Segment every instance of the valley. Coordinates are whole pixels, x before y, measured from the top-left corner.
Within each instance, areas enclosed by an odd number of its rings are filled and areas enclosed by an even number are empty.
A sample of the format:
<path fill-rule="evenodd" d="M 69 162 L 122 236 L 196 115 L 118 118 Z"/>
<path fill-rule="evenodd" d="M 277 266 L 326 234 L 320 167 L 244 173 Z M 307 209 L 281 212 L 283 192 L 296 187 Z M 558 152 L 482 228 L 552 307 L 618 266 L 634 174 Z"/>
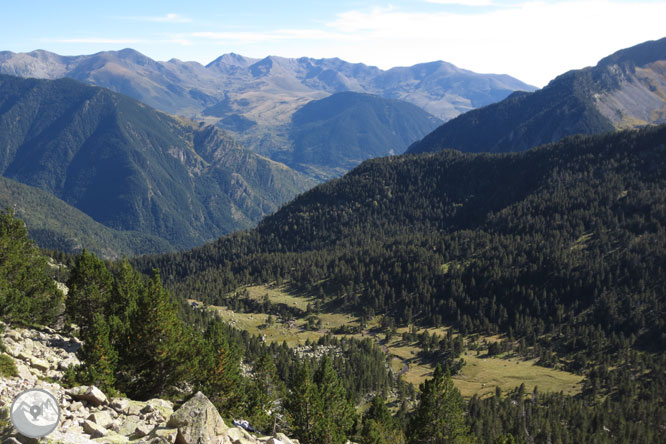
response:
<path fill-rule="evenodd" d="M 268 343 L 286 343 L 292 348 L 316 342 L 322 337 L 330 334 L 337 338 L 352 337 L 360 340 L 369 337 L 382 347 L 389 358 L 391 368 L 396 376 L 400 375 L 405 382 L 418 386 L 430 377 L 437 361 L 430 361 L 417 357 L 421 349 L 417 341 L 411 342 L 402 339 L 402 334 L 410 331 L 410 326 L 396 328 L 390 340 L 386 340 L 387 329 L 381 327 L 380 316 L 365 320 L 346 313 L 324 312 L 306 313 L 308 308 L 316 304 L 317 298 L 312 296 L 291 295 L 285 288 L 272 285 L 259 285 L 247 287 L 236 292 L 260 304 L 267 301 L 278 306 L 282 304 L 302 310 L 304 316 L 288 320 L 272 313 L 270 308 L 262 312 L 246 313 L 232 310 L 227 306 L 207 306 L 200 301 L 187 300 L 218 314 L 220 318 L 234 327 L 260 337 Z M 528 359 L 517 354 L 507 353 L 492 357 L 488 355 L 486 343 L 500 340 L 495 336 L 474 338 L 474 344 L 466 338 L 466 349 L 461 356 L 465 363 L 460 372 L 452 378 L 455 384 L 465 398 L 476 395 L 481 397 L 494 394 L 497 387 L 506 392 L 524 384 L 530 394 L 535 387 L 546 392 L 562 392 L 572 396 L 581 392 L 583 377 L 565 371 L 539 366 L 536 359 Z M 431 335 L 446 336 L 450 327 L 430 328 L 417 328 L 414 332 L 417 336 L 426 331 Z M 308 319 L 311 315 L 321 322 L 320 329 L 308 325 Z M 351 333 L 339 333 L 346 329 Z"/>

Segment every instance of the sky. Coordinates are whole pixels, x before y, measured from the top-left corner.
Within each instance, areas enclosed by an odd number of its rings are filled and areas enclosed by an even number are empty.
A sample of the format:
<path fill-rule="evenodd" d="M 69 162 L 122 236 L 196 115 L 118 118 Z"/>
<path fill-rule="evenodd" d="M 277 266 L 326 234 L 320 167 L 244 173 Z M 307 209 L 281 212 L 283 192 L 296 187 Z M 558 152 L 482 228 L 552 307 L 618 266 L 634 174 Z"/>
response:
<path fill-rule="evenodd" d="M 389 2 L 380 0 L 294 1 L 266 0 L 255 1 L 197 0 L 184 1 L 160 0 L 115 0 L 111 2 L 82 1 L 0 0 L 0 51 L 26 52 L 42 49 L 64 55 L 90 54 L 101 51 L 133 48 L 156 60 L 178 59 L 206 64 L 223 54 L 231 52 L 257 58 L 273 55 L 288 57 L 339 58 L 351 62 L 377 66 L 383 69 L 440 60 L 480 73 L 508 74 L 537 87 L 543 87 L 553 78 L 569 70 L 594 65 L 602 58 L 618 50 L 646 41 L 666 37 L 666 0 L 548 0 L 398 0 Z"/>

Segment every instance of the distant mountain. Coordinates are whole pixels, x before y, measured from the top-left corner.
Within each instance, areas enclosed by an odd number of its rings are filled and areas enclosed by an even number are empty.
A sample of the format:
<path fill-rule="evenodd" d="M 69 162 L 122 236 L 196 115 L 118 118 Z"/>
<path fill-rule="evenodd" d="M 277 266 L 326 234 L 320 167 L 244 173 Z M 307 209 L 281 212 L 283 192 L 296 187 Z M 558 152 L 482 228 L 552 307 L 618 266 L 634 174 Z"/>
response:
<path fill-rule="evenodd" d="M 313 185 L 312 181 L 285 166 L 248 151 L 214 126 L 194 123 L 158 112 L 130 98 L 102 88 L 87 86 L 71 79 L 48 81 L 0 75 L 0 173 L 4 176 L 49 192 L 106 226 L 119 230 L 130 230 L 159 237 L 177 248 L 189 247 L 234 230 L 250 227 L 262 217 L 276 210 L 278 206 Z"/>
<path fill-rule="evenodd" d="M 84 248 L 106 259 L 115 259 L 125 256 L 133 256 L 141 254 L 166 252 L 174 248 L 167 241 L 158 237 L 136 232 L 114 230 L 96 222 L 84 213 L 69 205 L 48 192 L 15 181 L 4 177 L 0 177 L 0 209 L 13 208 L 26 225 L 30 235 L 37 243 L 39 247 L 71 253 L 78 253 Z"/>
<path fill-rule="evenodd" d="M 272 56 L 256 60 L 236 54 L 225 54 L 205 66 L 195 62 L 184 62 L 174 59 L 164 62 L 157 62 L 131 49 L 79 56 L 65 57 L 39 50 L 27 53 L 0 52 L 0 73 L 19 76 L 51 79 L 69 77 L 125 94 L 163 111 L 188 117 L 201 118 L 230 132 L 242 143 L 255 151 L 273 158 L 282 158 L 283 151 L 293 151 L 290 141 L 292 115 L 310 101 L 324 98 L 336 93 L 348 91 L 371 94 L 386 98 L 401 100 L 414 104 L 443 120 L 448 120 L 464 112 L 502 99 L 517 90 L 532 91 L 536 89 L 507 75 L 478 74 L 441 61 L 384 70 L 358 63 L 352 64 L 336 58 L 326 59 L 301 58 L 295 59 Z"/>
<path fill-rule="evenodd" d="M 307 171 L 312 175 L 340 175 L 365 160 L 371 158 L 403 153 L 410 143 L 423 137 L 439 125 L 442 121 L 408 102 L 387 99 L 367 94 L 348 92 L 334 94 L 326 98 L 310 102 L 298 110 L 292 117 L 290 139 L 293 150 L 281 153 L 276 158 L 295 168 Z"/>
<path fill-rule="evenodd" d="M 558 140 L 565 136 L 573 134 L 592 134 L 621 129 L 627 129 L 666 122 L 666 38 L 648 42 L 618 52 L 601 60 L 596 66 L 568 72 L 551 81 L 546 87 L 533 93 L 517 92 L 500 102 L 464 114 L 446 123 L 429 135 L 409 148 L 410 154 L 452 148 L 473 152 L 497 152 L 520 151 L 541 144 Z"/>

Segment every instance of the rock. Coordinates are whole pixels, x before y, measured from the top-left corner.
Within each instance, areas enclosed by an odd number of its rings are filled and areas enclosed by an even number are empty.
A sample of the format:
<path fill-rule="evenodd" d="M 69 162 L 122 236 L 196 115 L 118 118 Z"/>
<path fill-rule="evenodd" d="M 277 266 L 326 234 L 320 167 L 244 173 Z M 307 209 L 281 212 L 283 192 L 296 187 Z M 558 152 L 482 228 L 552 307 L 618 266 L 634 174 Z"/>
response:
<path fill-rule="evenodd" d="M 96 406 L 102 405 L 107 403 L 107 398 L 105 394 L 95 386 L 79 386 L 66 390 L 66 393 L 71 397 L 78 400 L 83 400 L 88 402 Z"/>
<path fill-rule="evenodd" d="M 151 399 L 147 401 L 146 406 L 142 411 L 143 413 L 147 413 L 143 410 L 151 409 L 150 410 L 155 412 L 159 412 L 162 417 L 166 420 L 170 418 L 173 413 L 173 403 L 169 401 L 157 398 L 155 399 Z"/>
<path fill-rule="evenodd" d="M 129 415 L 121 418 L 121 420 L 117 432 L 122 435 L 131 435 L 136 429 L 139 425 L 144 423 L 139 417 L 135 415 Z"/>
<path fill-rule="evenodd" d="M 31 366 L 39 370 L 46 371 L 50 369 L 50 364 L 46 361 L 33 356 L 31 356 L 29 360 Z"/>
<path fill-rule="evenodd" d="M 93 438 L 97 438 L 106 436 L 108 434 L 107 430 L 103 427 L 89 420 L 85 420 L 83 423 L 83 430 Z"/>
<path fill-rule="evenodd" d="M 283 444 L 297 444 L 293 441 L 283 433 L 277 433 L 276 436 Z"/>
<path fill-rule="evenodd" d="M 127 413 L 127 410 L 129 406 L 130 400 L 127 398 L 121 398 L 115 397 L 117 398 L 112 398 L 110 401 L 110 405 L 116 412 L 121 413 Z"/>
<path fill-rule="evenodd" d="M 139 444 L 175 444 L 178 437 L 178 429 L 174 428 L 168 428 L 160 427 L 151 431 L 149 435 L 143 439 L 137 442 Z"/>
<path fill-rule="evenodd" d="M 88 390 L 89 386 L 77 386 L 66 390 L 66 394 L 75 399 L 83 399 L 82 396 L 84 396 L 85 392 Z"/>
<path fill-rule="evenodd" d="M 220 443 L 224 443 L 224 439 L 221 435 L 226 434 L 228 428 L 212 403 L 201 392 L 197 392 L 192 398 L 185 403 L 172 415 L 167 424 L 168 427 L 174 428 L 178 428 L 178 434 L 179 444 Z"/>
<path fill-rule="evenodd" d="M 135 429 L 132 435 L 138 438 L 141 438 L 150 434 L 154 427 L 144 423 L 139 423 Z"/>
<path fill-rule="evenodd" d="M 254 440 L 254 437 L 248 432 L 244 429 L 240 427 L 236 427 L 232 428 L 229 428 L 226 433 L 230 441 L 233 442 L 239 441 L 240 442 L 246 442 L 250 440 Z"/>
<path fill-rule="evenodd" d="M 17 330 L 8 330 L 5 335 L 13 340 L 17 342 L 22 342 L 23 340 L 21 333 Z"/>
<path fill-rule="evenodd" d="M 111 416 L 108 411 L 99 411 L 101 412 L 92 413 L 87 419 L 104 428 L 107 429 L 110 427 L 113 422 L 113 418 Z"/>
<path fill-rule="evenodd" d="M 125 436 L 114 433 L 111 433 L 104 437 L 93 439 L 94 442 L 102 444 L 123 444 L 129 442 L 129 438 Z"/>
<path fill-rule="evenodd" d="M 266 444 L 284 444 L 282 441 L 274 437 L 270 437 L 266 442 Z"/>

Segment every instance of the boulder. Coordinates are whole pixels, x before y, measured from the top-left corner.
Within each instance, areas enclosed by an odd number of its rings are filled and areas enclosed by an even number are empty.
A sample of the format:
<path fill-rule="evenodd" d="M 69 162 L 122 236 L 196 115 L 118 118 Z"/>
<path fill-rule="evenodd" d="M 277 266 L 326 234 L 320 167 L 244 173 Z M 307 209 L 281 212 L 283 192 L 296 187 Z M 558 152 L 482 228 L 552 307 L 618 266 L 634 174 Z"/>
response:
<path fill-rule="evenodd" d="M 203 393 L 197 392 L 194 396 L 180 407 L 170 418 L 167 424 L 168 427 L 178 429 L 178 439 L 179 444 L 199 444 L 208 443 L 212 444 L 225 442 L 224 436 L 227 432 L 228 428 L 214 406 Z"/>
<path fill-rule="evenodd" d="M 285 444 L 280 440 L 274 437 L 270 437 L 266 442 L 266 444 Z"/>
<path fill-rule="evenodd" d="M 83 430 L 89 435 L 93 438 L 97 438 L 107 436 L 108 432 L 105 428 L 89 420 L 85 420 L 83 423 Z"/>
<path fill-rule="evenodd" d="M 232 443 L 235 442 L 243 443 L 252 441 L 253 442 L 255 441 L 254 437 L 248 432 L 244 429 L 240 427 L 236 427 L 232 428 L 229 428 L 226 433 L 228 438 Z"/>
<path fill-rule="evenodd" d="M 146 406 L 141 411 L 142 413 L 157 412 L 166 420 L 170 418 L 173 413 L 173 403 L 169 401 L 157 398 L 151 399 L 146 402 Z"/>
<path fill-rule="evenodd" d="M 295 442 L 288 437 L 283 433 L 277 433 L 276 436 L 276 438 L 284 444 L 295 444 Z"/>
<path fill-rule="evenodd" d="M 139 423 L 135 428 L 135 429 L 132 434 L 135 437 L 140 438 L 149 435 L 151 431 L 152 431 L 154 427 L 145 423 Z"/>
<path fill-rule="evenodd" d="M 178 429 L 174 428 L 168 428 L 160 427 L 151 431 L 149 435 L 141 440 L 137 441 L 137 444 L 175 444 L 178 436 Z"/>
<path fill-rule="evenodd" d="M 93 439 L 94 443 L 107 444 L 124 444 L 129 442 L 129 438 L 125 436 L 114 433 L 111 433 L 103 437 Z"/>
<path fill-rule="evenodd" d="M 129 415 L 122 417 L 118 428 L 117 433 L 124 435 L 131 435 L 136 429 L 139 425 L 144 423 L 138 416 L 134 415 Z"/>
<path fill-rule="evenodd" d="M 89 415 L 88 420 L 93 422 L 98 425 L 107 429 L 110 427 L 113 422 L 113 419 L 108 411 L 99 411 Z"/>
<path fill-rule="evenodd" d="M 77 386 L 65 391 L 71 397 L 78 400 L 83 400 L 88 402 L 96 406 L 102 405 L 107 403 L 107 399 L 105 394 L 95 386 Z"/>
<path fill-rule="evenodd" d="M 37 358 L 38 357 L 31 356 L 29 361 L 31 366 L 39 370 L 46 371 L 50 369 L 50 364 L 45 360 Z"/>

